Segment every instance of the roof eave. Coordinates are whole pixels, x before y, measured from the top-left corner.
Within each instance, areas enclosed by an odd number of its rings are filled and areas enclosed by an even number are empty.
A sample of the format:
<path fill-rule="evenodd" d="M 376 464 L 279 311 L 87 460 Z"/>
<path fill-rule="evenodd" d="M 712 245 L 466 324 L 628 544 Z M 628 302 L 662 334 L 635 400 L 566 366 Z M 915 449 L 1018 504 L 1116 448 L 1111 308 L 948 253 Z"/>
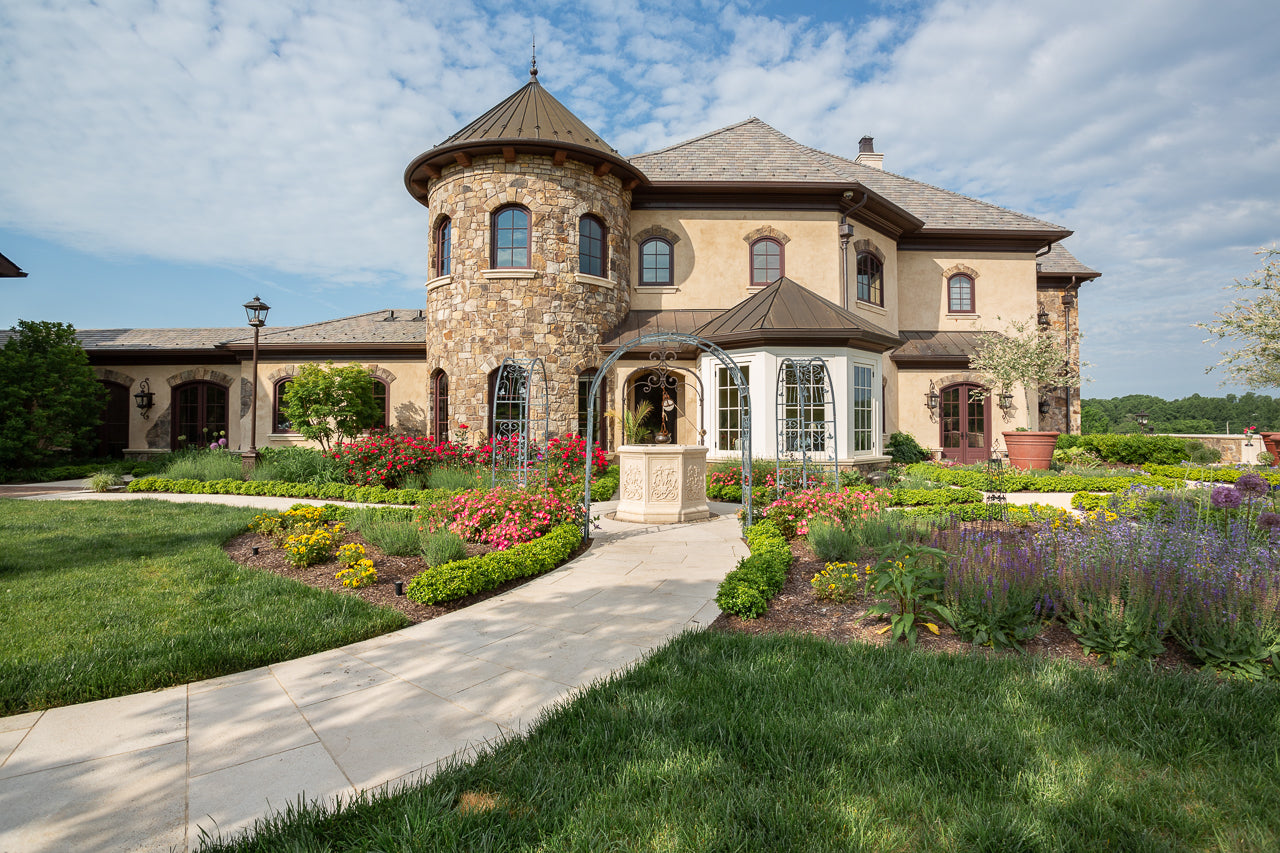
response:
<path fill-rule="evenodd" d="M 888 337 L 855 329 L 841 330 L 824 329 L 820 330 L 791 329 L 787 330 L 753 330 L 723 334 L 710 334 L 705 338 L 725 349 L 739 349 L 749 346 L 785 346 L 789 345 L 808 346 L 830 346 L 851 348 L 880 353 L 901 346 L 904 341 L 895 337 Z"/>

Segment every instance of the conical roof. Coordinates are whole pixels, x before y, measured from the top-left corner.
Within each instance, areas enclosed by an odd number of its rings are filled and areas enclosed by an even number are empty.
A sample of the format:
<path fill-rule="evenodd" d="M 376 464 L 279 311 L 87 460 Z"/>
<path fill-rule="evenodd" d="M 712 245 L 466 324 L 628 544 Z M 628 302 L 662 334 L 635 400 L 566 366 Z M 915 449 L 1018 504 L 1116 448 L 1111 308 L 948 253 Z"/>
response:
<path fill-rule="evenodd" d="M 482 154 L 502 153 L 508 160 L 514 160 L 516 153 L 534 152 L 553 155 L 559 161 L 570 158 L 590 165 L 601 175 L 613 171 L 629 189 L 648 181 L 640 169 L 625 159 L 593 130 L 541 86 L 534 66 L 528 83 L 441 143 L 418 157 L 409 166 L 405 174 L 406 186 L 424 205 L 428 180 L 438 177 L 445 166 L 457 163 L 468 166 L 470 158 Z"/>
<path fill-rule="evenodd" d="M 697 329 L 695 333 L 725 347 L 767 344 L 820 344 L 850 346 L 880 352 L 902 345 L 899 336 L 859 317 L 784 276 Z"/>

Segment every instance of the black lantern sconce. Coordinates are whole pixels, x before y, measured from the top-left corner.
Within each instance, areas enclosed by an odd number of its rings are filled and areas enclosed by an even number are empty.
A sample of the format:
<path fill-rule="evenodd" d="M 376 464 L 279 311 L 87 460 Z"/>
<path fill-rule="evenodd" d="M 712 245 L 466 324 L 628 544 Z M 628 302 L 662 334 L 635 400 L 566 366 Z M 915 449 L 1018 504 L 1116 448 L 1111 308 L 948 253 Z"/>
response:
<path fill-rule="evenodd" d="M 149 379 L 143 379 L 139 385 L 139 390 L 133 395 L 138 409 L 139 409 L 144 419 L 149 419 L 149 411 L 154 405 L 154 393 L 150 390 Z"/>
<path fill-rule="evenodd" d="M 999 405 L 1001 409 L 1007 411 L 1013 407 L 1013 394 L 1006 390 L 999 395 Z"/>
<path fill-rule="evenodd" d="M 1046 309 L 1042 307 L 1036 315 L 1039 327 L 1046 330 L 1050 324 L 1050 316 Z"/>
<path fill-rule="evenodd" d="M 1051 409 L 1051 403 L 1048 398 L 1040 398 L 1038 405 L 1038 410 L 1040 415 L 1048 415 Z"/>
<path fill-rule="evenodd" d="M 936 413 L 939 406 L 940 396 L 932 380 L 930 380 L 930 390 L 926 393 L 926 405 L 930 412 Z"/>

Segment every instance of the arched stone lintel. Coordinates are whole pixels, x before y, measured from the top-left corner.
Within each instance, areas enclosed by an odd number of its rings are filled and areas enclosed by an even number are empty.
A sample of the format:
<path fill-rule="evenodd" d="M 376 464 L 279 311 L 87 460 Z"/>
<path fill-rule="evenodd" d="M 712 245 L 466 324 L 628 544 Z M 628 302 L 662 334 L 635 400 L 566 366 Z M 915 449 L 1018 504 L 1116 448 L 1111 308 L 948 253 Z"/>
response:
<path fill-rule="evenodd" d="M 101 380 L 114 382 L 125 386 L 131 388 L 136 381 L 133 377 L 125 373 L 108 368 L 94 367 L 93 370 L 96 376 Z"/>
<path fill-rule="evenodd" d="M 953 276 L 959 274 L 963 274 L 968 276 L 972 279 L 976 281 L 979 275 L 977 271 L 966 265 L 961 263 L 955 265 L 943 271 L 943 276 L 944 280 L 948 280 Z"/>
<path fill-rule="evenodd" d="M 775 239 L 784 245 L 790 242 L 791 238 L 777 228 L 770 225 L 763 225 L 753 230 L 744 236 L 743 240 L 749 244 L 766 237 Z"/>
<path fill-rule="evenodd" d="M 865 253 L 870 254 L 877 258 L 883 266 L 886 260 L 884 252 L 871 240 L 863 238 L 858 240 L 853 243 L 853 247 L 856 253 Z"/>
<path fill-rule="evenodd" d="M 166 381 L 170 388 L 193 381 L 208 381 L 229 388 L 234 384 L 235 379 L 227 374 L 208 368 L 204 367 L 181 371 L 168 377 Z"/>
<path fill-rule="evenodd" d="M 635 234 L 632 239 L 637 243 L 641 243 L 653 237 L 659 237 L 671 243 L 673 246 L 679 242 L 681 238 L 677 233 L 660 225 L 652 225 Z"/>

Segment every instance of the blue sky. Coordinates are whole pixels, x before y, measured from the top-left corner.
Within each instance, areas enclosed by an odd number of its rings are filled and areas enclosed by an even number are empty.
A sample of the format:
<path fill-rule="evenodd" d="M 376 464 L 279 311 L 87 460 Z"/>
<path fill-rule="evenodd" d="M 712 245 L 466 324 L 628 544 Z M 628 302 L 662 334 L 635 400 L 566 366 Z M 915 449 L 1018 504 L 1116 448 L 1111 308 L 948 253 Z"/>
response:
<path fill-rule="evenodd" d="M 526 81 L 529 38 L 536 32 L 541 82 L 626 156 L 653 149 L 756 115 L 804 144 L 852 157 L 863 134 L 875 136 L 887 169 L 1053 221 L 1076 231 L 1066 246 L 1104 276 L 1084 289 L 1081 305 L 1089 397 L 1151 392 L 1165 397 L 1238 391 L 1203 371 L 1218 358 L 1193 325 L 1227 303 L 1226 285 L 1257 268 L 1256 248 L 1280 241 L 1280 3 L 1178 0 L 863 2 L 859 3 L 632 0 L 628 2 L 458 2 L 210 0 L 0 0 L 0 248 L 31 277 L 0 281 L 0 329 L 23 319 L 59 320 L 84 328 L 240 325 L 242 303 L 259 293 L 272 307 L 271 324 L 292 325 L 385 307 L 418 307 L 423 301 L 428 217 L 402 188 L 404 166 Z"/>

